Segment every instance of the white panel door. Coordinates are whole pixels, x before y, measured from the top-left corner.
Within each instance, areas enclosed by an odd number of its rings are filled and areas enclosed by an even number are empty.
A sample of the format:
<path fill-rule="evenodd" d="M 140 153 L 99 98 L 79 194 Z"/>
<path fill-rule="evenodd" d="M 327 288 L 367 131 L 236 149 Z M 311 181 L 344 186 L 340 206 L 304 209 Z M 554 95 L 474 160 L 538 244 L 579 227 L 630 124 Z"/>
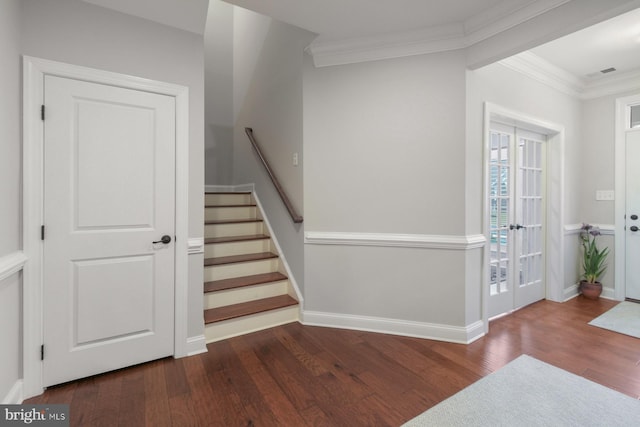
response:
<path fill-rule="evenodd" d="M 530 304 L 545 297 L 544 276 L 544 178 L 543 169 L 545 136 L 497 123 L 492 123 L 489 145 L 489 240 L 489 272 L 489 317 L 493 317 Z"/>
<path fill-rule="evenodd" d="M 625 135 L 626 143 L 626 216 L 625 239 L 626 274 L 625 297 L 640 300 L 640 189 L 640 167 L 638 167 L 640 160 L 640 128 L 627 130 Z"/>
<path fill-rule="evenodd" d="M 46 109 L 44 152 L 44 215 L 45 221 L 43 292 L 44 345 L 43 384 L 48 386 L 167 356 L 173 353 L 174 304 L 175 154 L 175 102 L 173 97 L 111 86 L 46 75 L 44 94 Z M 158 242 L 164 234 L 173 239 L 168 243 Z"/>

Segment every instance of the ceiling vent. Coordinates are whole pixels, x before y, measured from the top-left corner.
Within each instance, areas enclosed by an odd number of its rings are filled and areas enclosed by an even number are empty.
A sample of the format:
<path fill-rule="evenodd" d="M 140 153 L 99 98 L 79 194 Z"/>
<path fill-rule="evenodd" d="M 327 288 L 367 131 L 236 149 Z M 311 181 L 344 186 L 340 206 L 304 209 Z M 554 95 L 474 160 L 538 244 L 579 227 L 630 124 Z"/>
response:
<path fill-rule="evenodd" d="M 609 68 L 605 69 L 604 69 L 600 71 L 600 73 L 605 74 L 610 73 L 616 71 L 616 68 L 612 67 Z"/>

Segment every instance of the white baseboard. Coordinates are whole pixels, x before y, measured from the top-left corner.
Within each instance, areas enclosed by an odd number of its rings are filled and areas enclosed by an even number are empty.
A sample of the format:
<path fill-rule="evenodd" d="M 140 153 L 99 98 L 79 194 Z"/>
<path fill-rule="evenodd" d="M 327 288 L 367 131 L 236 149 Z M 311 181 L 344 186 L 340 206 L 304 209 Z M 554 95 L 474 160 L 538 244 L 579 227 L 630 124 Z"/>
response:
<path fill-rule="evenodd" d="M 187 356 L 191 356 L 207 352 L 208 350 L 206 346 L 206 341 L 204 335 L 197 336 L 191 337 L 187 339 Z"/>
<path fill-rule="evenodd" d="M 485 334 L 483 321 L 478 321 L 465 327 L 426 323 L 392 319 L 350 315 L 309 311 L 303 311 L 301 323 L 305 325 L 329 327 L 390 334 L 442 341 L 455 343 L 468 344 L 480 338 Z"/>
<path fill-rule="evenodd" d="M 5 397 L 4 397 L 1 404 L 22 404 L 24 399 L 23 388 L 23 380 L 16 380 L 16 382 Z"/>
<path fill-rule="evenodd" d="M 579 295 L 578 284 L 575 284 L 570 287 L 564 290 L 564 302 L 565 302 Z M 614 300 L 618 300 L 615 296 L 615 289 L 610 287 L 603 287 L 602 293 L 600 297 L 605 299 Z"/>
<path fill-rule="evenodd" d="M 603 287 L 603 292 L 602 290 L 601 298 L 613 300 L 617 300 L 617 298 L 615 296 L 615 289 L 610 287 Z"/>
<path fill-rule="evenodd" d="M 563 302 L 565 302 L 577 296 L 579 292 L 578 291 L 578 286 L 579 285 L 575 284 L 570 287 L 564 290 L 563 298 Z"/>

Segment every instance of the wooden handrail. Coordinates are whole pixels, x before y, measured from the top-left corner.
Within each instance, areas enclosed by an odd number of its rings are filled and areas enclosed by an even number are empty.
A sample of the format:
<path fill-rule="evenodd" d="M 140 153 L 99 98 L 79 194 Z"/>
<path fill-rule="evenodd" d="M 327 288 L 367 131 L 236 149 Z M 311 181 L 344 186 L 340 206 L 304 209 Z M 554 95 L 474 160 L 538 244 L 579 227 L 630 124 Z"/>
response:
<path fill-rule="evenodd" d="M 294 223 L 303 223 L 303 217 L 297 213 L 281 185 L 263 154 L 253 134 L 252 128 L 246 127 L 245 131 L 253 147 L 266 170 L 279 195 L 288 211 Z"/>

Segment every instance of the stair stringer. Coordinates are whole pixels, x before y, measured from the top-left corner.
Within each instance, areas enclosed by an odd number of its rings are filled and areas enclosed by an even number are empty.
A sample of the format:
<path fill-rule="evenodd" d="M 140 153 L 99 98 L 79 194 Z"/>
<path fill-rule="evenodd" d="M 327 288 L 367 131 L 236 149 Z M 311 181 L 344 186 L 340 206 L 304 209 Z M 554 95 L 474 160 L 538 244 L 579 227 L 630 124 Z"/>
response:
<path fill-rule="evenodd" d="M 302 319 L 302 314 L 304 307 L 304 299 L 296 280 L 291 270 L 284 254 L 267 216 L 266 215 L 261 202 L 256 192 L 254 184 L 245 184 L 241 186 L 233 186 L 235 191 L 251 191 L 253 197 L 256 203 L 258 209 L 258 213 L 263 220 L 263 223 L 266 227 L 276 251 L 279 256 L 279 259 L 289 279 L 292 291 L 295 293 L 294 298 L 298 300 L 299 319 Z"/>

